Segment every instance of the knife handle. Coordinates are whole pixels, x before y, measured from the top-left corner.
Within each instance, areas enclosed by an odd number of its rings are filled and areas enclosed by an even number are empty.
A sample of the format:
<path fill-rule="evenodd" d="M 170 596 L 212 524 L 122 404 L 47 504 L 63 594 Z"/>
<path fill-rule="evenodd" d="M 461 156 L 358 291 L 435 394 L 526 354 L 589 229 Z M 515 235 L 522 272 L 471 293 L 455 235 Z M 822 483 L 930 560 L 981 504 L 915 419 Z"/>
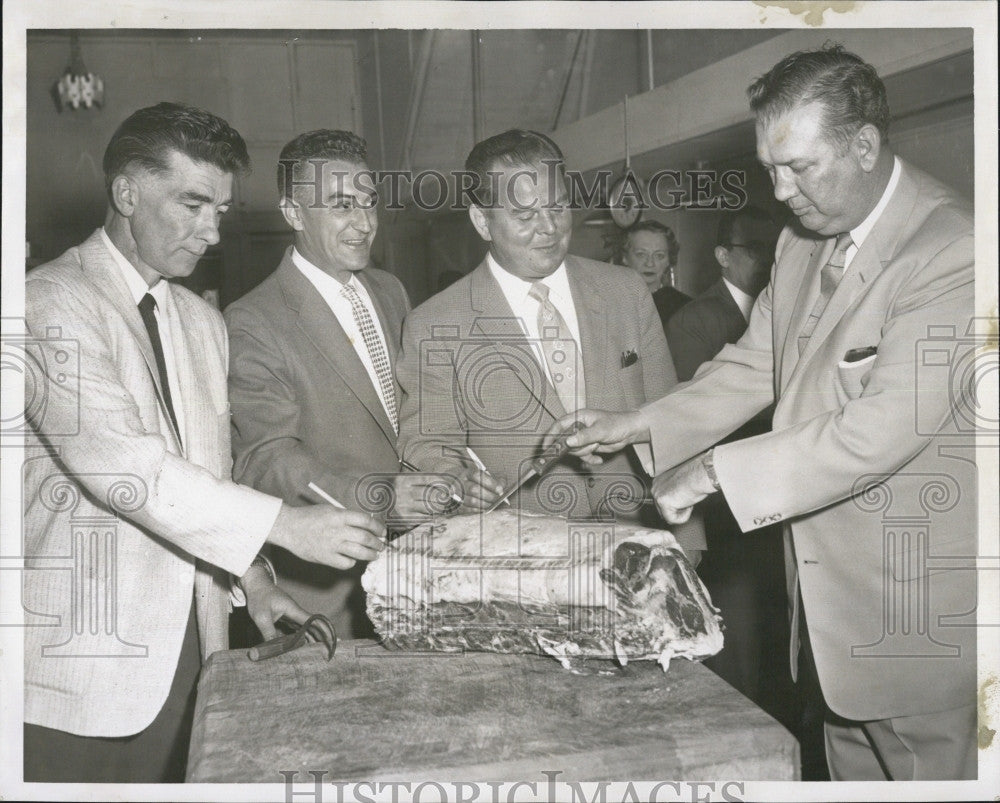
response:
<path fill-rule="evenodd" d="M 578 431 L 583 428 L 581 422 L 575 422 L 571 427 L 558 435 L 556 439 L 537 457 L 531 461 L 531 465 L 535 472 L 540 475 L 546 471 L 550 465 L 563 457 L 568 450 L 567 439 Z"/>

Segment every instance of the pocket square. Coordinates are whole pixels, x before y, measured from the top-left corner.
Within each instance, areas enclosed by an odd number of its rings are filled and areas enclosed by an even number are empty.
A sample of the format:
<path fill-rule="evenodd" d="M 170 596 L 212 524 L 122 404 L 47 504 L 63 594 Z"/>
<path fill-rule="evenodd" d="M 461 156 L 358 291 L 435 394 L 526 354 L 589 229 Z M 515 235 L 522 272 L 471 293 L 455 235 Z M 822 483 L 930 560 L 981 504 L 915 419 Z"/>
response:
<path fill-rule="evenodd" d="M 621 366 L 624 368 L 628 367 L 636 363 L 639 359 L 635 349 L 622 352 L 621 357 Z"/>
<path fill-rule="evenodd" d="M 843 358 L 843 362 L 848 363 L 859 362 L 877 354 L 877 346 L 867 346 L 862 348 L 854 348 L 847 351 Z"/>

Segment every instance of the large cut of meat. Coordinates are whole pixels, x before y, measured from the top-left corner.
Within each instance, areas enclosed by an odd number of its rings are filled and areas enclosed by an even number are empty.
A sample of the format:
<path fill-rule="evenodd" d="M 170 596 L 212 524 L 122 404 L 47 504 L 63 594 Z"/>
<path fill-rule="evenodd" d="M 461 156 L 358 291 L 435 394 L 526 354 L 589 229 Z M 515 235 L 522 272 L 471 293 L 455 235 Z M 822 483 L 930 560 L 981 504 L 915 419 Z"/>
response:
<path fill-rule="evenodd" d="M 422 525 L 393 542 L 367 570 L 363 578 L 369 616 L 388 647 L 407 650 L 534 652 L 552 655 L 568 667 L 579 658 L 629 660 L 656 659 L 666 669 L 673 655 L 702 660 L 722 649 L 721 620 L 706 591 L 672 535 L 666 531 L 644 529 L 613 523 L 581 522 L 504 510 L 482 515 L 457 516 Z"/>

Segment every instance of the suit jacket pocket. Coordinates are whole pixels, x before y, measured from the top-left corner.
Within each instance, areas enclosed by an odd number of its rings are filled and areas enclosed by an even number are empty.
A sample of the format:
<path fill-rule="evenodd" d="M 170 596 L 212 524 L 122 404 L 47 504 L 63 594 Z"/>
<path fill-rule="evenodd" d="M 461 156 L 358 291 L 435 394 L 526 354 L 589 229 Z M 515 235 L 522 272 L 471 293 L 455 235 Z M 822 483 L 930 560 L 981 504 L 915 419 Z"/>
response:
<path fill-rule="evenodd" d="M 851 400 L 859 398 L 862 394 L 867 383 L 869 374 L 877 355 L 872 355 L 864 359 L 856 362 L 840 361 L 837 366 L 837 380 L 836 389 L 839 403 L 843 404 Z"/>

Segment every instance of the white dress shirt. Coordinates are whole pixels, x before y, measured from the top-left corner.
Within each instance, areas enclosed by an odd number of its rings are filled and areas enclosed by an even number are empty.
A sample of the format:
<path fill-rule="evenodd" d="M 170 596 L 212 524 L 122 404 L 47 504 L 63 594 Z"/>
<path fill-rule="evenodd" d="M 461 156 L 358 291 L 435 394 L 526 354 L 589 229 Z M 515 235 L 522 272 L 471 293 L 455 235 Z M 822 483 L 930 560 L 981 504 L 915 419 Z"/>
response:
<path fill-rule="evenodd" d="M 293 263 L 320 294 L 338 321 L 364 367 L 390 422 L 392 417 L 373 361 L 355 319 L 351 302 L 341 293 L 344 284 L 316 266 L 304 257 L 293 246 L 292 257 Z M 386 343 L 382 326 L 369 293 L 353 272 L 347 283 L 355 290 L 366 308 L 374 323 L 377 335 L 388 359 L 390 354 Z"/>
<path fill-rule="evenodd" d="M 177 428 L 183 441 L 185 430 L 183 391 L 180 384 L 171 330 L 175 323 L 176 311 L 174 307 L 168 282 L 161 278 L 150 287 L 128 259 L 120 252 L 102 227 L 99 233 L 118 266 L 136 305 L 148 293 L 153 296 L 155 302 L 154 313 L 161 342 L 174 413 L 177 421 Z M 172 426 L 161 409 L 160 414 L 161 432 L 171 432 Z"/>
<path fill-rule="evenodd" d="M 751 296 L 736 286 L 724 277 L 722 277 L 724 284 L 737 305 L 745 320 L 749 321 L 750 313 L 752 309 L 755 299 Z"/>
<path fill-rule="evenodd" d="M 504 269 L 496 262 L 491 253 L 487 253 L 487 264 L 527 337 L 532 344 L 535 357 L 551 383 L 548 366 L 538 342 L 540 338 L 538 323 L 539 302 L 528 294 L 533 282 L 522 279 Z M 582 356 L 582 347 L 578 319 L 569 284 L 567 271 L 564 262 L 552 274 L 539 281 L 549 288 L 549 299 L 562 316 Z"/>

